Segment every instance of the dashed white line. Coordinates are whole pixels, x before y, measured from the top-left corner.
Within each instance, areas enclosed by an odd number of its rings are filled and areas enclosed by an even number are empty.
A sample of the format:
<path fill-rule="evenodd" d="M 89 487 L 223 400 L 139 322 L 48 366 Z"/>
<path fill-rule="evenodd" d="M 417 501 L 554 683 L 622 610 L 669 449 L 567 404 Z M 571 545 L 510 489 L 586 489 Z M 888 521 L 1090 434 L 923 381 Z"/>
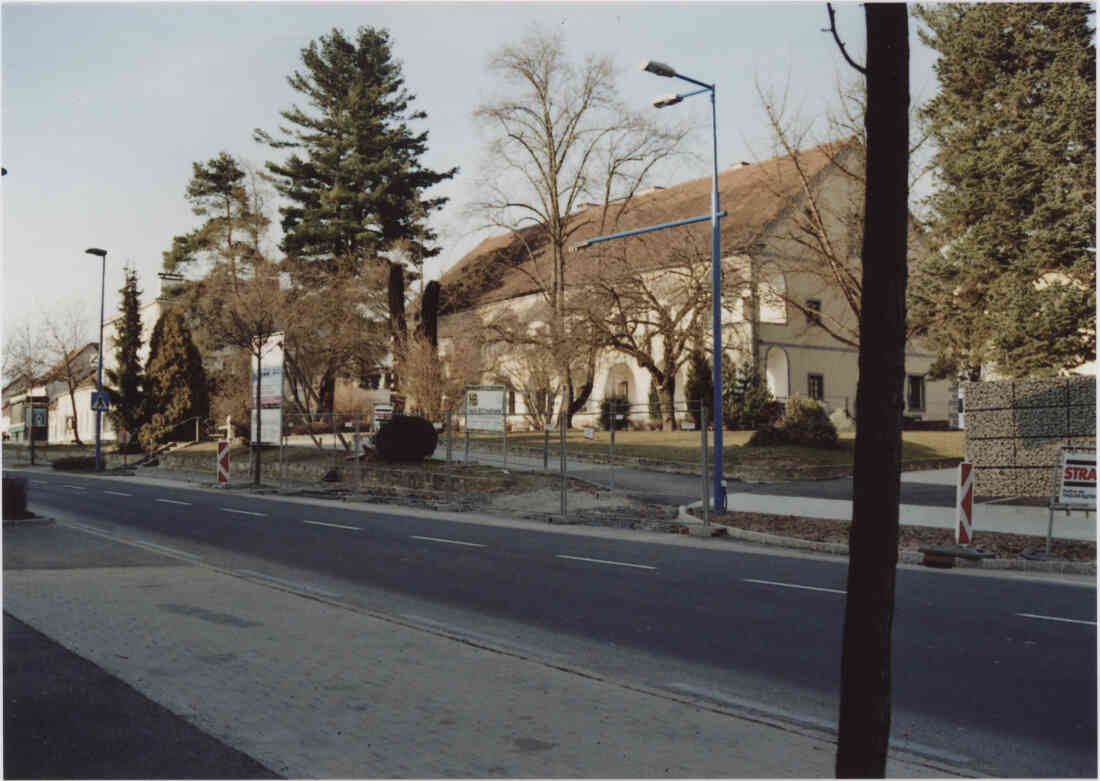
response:
<path fill-rule="evenodd" d="M 253 516 L 263 517 L 267 517 L 267 513 L 248 511 L 238 509 L 222 507 L 221 510 L 227 512 L 239 514 L 243 514 Z"/>
<path fill-rule="evenodd" d="M 1098 622 L 1083 620 L 1057 617 L 1026 613 L 1018 613 L 1015 615 L 1022 617 L 1041 620 L 1089 625 L 1096 626 Z"/>
<path fill-rule="evenodd" d="M 360 527 L 330 523 L 304 520 L 302 522 L 306 524 L 328 527 L 349 530 L 359 531 Z"/>
<path fill-rule="evenodd" d="M 65 488 L 66 487 L 67 487 L 78 490 L 87 490 L 85 486 L 76 485 L 70 484 L 63 484 Z"/>
<path fill-rule="evenodd" d="M 174 504 L 179 505 L 190 506 L 192 503 L 188 502 L 174 500 L 157 498 L 153 501 L 164 503 Z"/>
<path fill-rule="evenodd" d="M 603 560 L 599 559 L 559 554 L 554 555 L 558 558 L 618 566 L 642 569 L 651 570 L 656 570 L 655 566 L 646 565 L 608 560 Z"/>
<path fill-rule="evenodd" d="M 440 538 L 415 535 L 410 535 L 410 538 L 449 544 L 483 548 L 488 546 L 483 544 Z"/>
<path fill-rule="evenodd" d="M 128 493 L 110 490 L 104 490 L 104 493 L 119 496 L 130 497 L 134 496 L 132 494 Z"/>
<path fill-rule="evenodd" d="M 834 589 L 786 583 L 765 580 L 747 579 L 742 580 L 746 582 L 790 588 L 830 593 L 841 594 L 846 594 L 846 591 Z"/>

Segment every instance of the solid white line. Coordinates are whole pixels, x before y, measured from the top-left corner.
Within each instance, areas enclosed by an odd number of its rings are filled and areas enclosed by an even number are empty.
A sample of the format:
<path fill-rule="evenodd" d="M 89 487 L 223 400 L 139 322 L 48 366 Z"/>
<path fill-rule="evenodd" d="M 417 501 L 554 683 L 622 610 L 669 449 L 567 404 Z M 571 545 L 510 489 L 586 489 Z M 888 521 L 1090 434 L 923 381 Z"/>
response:
<path fill-rule="evenodd" d="M 481 544 L 461 541 L 448 539 L 431 537 L 414 535 L 410 535 L 410 538 L 443 543 L 483 548 L 488 546 Z"/>
<path fill-rule="evenodd" d="M 305 520 L 302 523 L 308 524 L 329 527 L 356 531 L 360 530 L 360 527 L 350 526 L 330 523 Z"/>
<path fill-rule="evenodd" d="M 142 547 L 149 548 L 175 556 L 197 561 L 201 561 L 202 557 L 198 555 L 190 553 L 173 548 L 138 539 L 133 539 L 129 540 L 123 540 Z"/>
<path fill-rule="evenodd" d="M 340 594 L 314 587 L 307 584 L 295 581 L 287 580 L 255 571 L 246 569 L 235 570 L 238 574 L 253 578 L 260 579 L 297 591 L 305 592 L 331 598 L 340 598 Z"/>
<path fill-rule="evenodd" d="M 846 591 L 842 590 L 833 589 L 793 584 L 763 580 L 749 579 L 743 579 L 744 582 L 756 583 L 781 587 L 807 590 L 830 593 L 841 594 L 846 594 Z"/>
<path fill-rule="evenodd" d="M 49 485 L 48 481 L 36 480 L 32 480 L 31 482 L 32 484 L 45 485 Z"/>
<path fill-rule="evenodd" d="M 119 496 L 132 497 L 133 495 L 129 493 L 120 492 L 116 491 L 109 490 L 105 490 L 104 493 Z"/>
<path fill-rule="evenodd" d="M 252 516 L 266 517 L 268 515 L 266 513 L 247 511 L 231 508 L 222 507 L 220 509 L 226 512 L 249 515 Z"/>
<path fill-rule="evenodd" d="M 1080 620 L 1056 617 L 1025 613 L 1016 613 L 1017 616 L 1035 619 L 1045 620 L 1070 623 L 1081 624 L 1096 626 L 1098 622 L 1094 621 Z"/>
<path fill-rule="evenodd" d="M 606 560 L 566 555 L 556 553 L 556 557 L 566 559 L 619 566 L 651 570 L 657 569 L 653 566 Z"/>
<path fill-rule="evenodd" d="M 77 485 L 69 484 L 64 484 L 64 486 L 78 490 L 86 490 L 86 487 Z"/>
<path fill-rule="evenodd" d="M 153 501 L 164 503 L 168 503 L 172 504 L 190 506 L 191 504 L 190 502 L 186 502 L 174 500 L 157 498 Z"/>

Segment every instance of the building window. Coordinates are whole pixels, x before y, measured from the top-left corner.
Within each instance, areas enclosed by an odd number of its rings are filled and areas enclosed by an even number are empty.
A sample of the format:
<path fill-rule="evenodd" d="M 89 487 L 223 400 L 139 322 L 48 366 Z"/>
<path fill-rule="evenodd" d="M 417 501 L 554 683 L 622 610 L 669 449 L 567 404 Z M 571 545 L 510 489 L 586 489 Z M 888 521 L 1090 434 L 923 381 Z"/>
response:
<path fill-rule="evenodd" d="M 508 389 L 508 415 L 516 415 L 516 393 L 514 389 Z"/>
<path fill-rule="evenodd" d="M 819 401 L 823 401 L 825 397 L 824 394 L 824 378 L 822 374 L 808 374 L 808 394 L 810 398 Z"/>
<path fill-rule="evenodd" d="M 806 304 L 806 320 L 809 325 L 820 325 L 821 321 L 820 314 L 822 306 L 821 300 L 817 299 L 807 299 Z"/>
<path fill-rule="evenodd" d="M 921 375 L 908 375 L 907 380 L 907 409 L 924 411 L 926 398 L 925 393 L 925 378 Z"/>
<path fill-rule="evenodd" d="M 628 399 L 629 384 L 626 380 L 618 382 L 617 387 L 618 398 L 624 400 Z"/>

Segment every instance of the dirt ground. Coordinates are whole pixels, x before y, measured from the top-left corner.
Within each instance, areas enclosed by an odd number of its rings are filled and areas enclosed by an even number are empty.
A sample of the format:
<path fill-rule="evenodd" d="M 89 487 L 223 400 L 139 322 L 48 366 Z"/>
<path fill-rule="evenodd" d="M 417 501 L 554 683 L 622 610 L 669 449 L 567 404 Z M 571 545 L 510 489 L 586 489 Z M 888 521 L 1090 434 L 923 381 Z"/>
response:
<path fill-rule="evenodd" d="M 711 516 L 712 522 L 750 531 L 819 542 L 847 544 L 850 522 L 846 521 L 744 512 L 729 512 Z M 1019 558 L 1025 553 L 1036 553 L 1045 551 L 1045 538 L 997 532 L 975 532 L 975 548 L 994 554 L 996 558 Z M 953 545 L 955 541 L 953 529 L 903 525 L 899 529 L 899 550 L 915 550 L 930 545 Z M 1073 541 L 1053 539 L 1050 552 L 1069 561 L 1096 561 L 1096 542 Z"/>

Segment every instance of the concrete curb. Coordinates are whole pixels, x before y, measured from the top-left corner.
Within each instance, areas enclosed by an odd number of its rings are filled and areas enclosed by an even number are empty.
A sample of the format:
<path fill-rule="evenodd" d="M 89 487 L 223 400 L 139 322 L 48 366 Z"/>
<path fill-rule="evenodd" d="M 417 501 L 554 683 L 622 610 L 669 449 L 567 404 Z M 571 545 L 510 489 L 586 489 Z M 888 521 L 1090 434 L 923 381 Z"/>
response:
<path fill-rule="evenodd" d="M 849 547 L 845 544 L 820 542 L 798 539 L 741 529 L 723 524 L 711 524 L 725 530 L 725 535 L 732 539 L 769 546 L 844 556 L 849 556 Z M 986 570 L 1007 570 L 1054 574 L 1097 575 L 1096 562 L 1077 562 L 1035 561 L 1024 559 L 996 559 L 988 558 L 975 564 L 971 568 Z M 698 503 L 679 507 L 678 519 L 689 527 L 702 525 L 701 519 L 689 513 L 689 508 L 702 505 Z M 898 563 L 919 565 L 923 563 L 924 555 L 917 551 L 903 551 L 898 552 Z"/>

